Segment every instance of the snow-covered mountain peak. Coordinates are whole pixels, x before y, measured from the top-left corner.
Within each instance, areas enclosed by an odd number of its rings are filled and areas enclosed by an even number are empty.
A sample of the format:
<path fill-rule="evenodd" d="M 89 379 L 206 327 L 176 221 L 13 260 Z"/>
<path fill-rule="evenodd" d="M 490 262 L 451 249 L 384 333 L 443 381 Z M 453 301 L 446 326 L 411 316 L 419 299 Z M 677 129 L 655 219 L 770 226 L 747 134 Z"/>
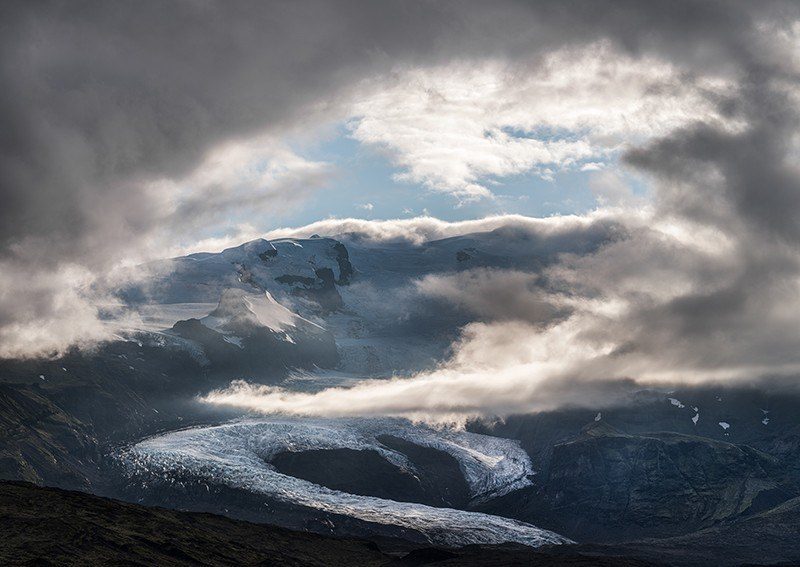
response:
<path fill-rule="evenodd" d="M 292 327 L 305 326 L 319 327 L 317 325 L 301 317 L 277 302 L 268 291 L 261 294 L 253 294 L 237 288 L 231 288 L 223 291 L 216 309 L 201 320 L 204 325 L 215 330 L 233 325 L 251 325 L 255 327 L 264 327 L 276 332 L 284 331 Z"/>

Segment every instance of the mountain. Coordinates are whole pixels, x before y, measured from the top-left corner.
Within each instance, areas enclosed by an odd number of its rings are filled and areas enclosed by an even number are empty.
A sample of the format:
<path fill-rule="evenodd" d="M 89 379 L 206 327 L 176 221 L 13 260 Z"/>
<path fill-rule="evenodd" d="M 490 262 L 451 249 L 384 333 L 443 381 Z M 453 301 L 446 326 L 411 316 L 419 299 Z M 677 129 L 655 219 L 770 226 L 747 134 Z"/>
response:
<path fill-rule="evenodd" d="M 788 499 L 797 493 L 797 487 L 785 474 L 776 458 L 751 447 L 671 432 L 658 432 L 634 435 L 626 434 L 602 422 L 592 422 L 576 438 L 554 445 L 548 475 L 542 480 L 536 493 L 529 496 L 518 516 L 547 526 L 580 541 L 623 541 L 641 537 L 665 537 L 697 531 L 723 521 L 747 515 Z"/>
<path fill-rule="evenodd" d="M 585 253 L 595 249 L 610 236 L 604 232 L 569 241 L 557 234 L 539 235 L 506 226 L 496 230 L 419 243 L 404 241 L 376 242 L 356 235 L 268 240 L 259 239 L 216 253 L 202 253 L 150 263 L 141 270 L 154 275 L 143 284 L 122 290 L 119 295 L 140 313 L 148 330 L 159 332 L 182 320 L 200 319 L 211 312 L 225 294 L 235 289 L 249 295 L 267 295 L 300 317 L 323 327 L 335 337 L 338 359 L 336 364 L 327 359 L 317 366 L 335 368 L 357 376 L 388 376 L 426 369 L 445 357 L 461 326 L 469 322 L 474 316 L 436 299 L 420 297 L 414 283 L 427 275 L 458 272 L 482 268 L 509 268 L 536 273 L 563 253 Z"/>
<path fill-rule="evenodd" d="M 7 565 L 55 564 L 60 565 L 114 564 L 137 565 L 227 565 L 325 566 L 334 565 L 375 566 L 385 564 L 389 559 L 373 545 L 360 541 L 337 540 L 316 535 L 245 523 L 207 514 L 193 514 L 128 504 L 75 492 L 41 488 L 21 483 L 0 483 L 0 518 L 4 532 L 0 542 L 0 563 Z"/>
<path fill-rule="evenodd" d="M 209 365 L 217 372 L 243 372 L 268 379 L 286 368 L 334 367 L 339 361 L 333 336 L 322 327 L 295 314 L 275 301 L 269 293 L 253 294 L 237 288 L 223 290 L 216 309 L 204 317 L 178 321 L 170 328 L 174 334 L 199 345 Z"/>
<path fill-rule="evenodd" d="M 609 408 L 564 408 L 492 421 L 474 420 L 463 430 L 435 428 L 397 418 L 311 419 L 256 415 L 202 403 L 198 398 L 239 378 L 254 384 L 300 391 L 347 386 L 360 379 L 410 375 L 441 362 L 462 325 L 476 317 L 458 305 L 418 293 L 417 282 L 427 276 L 453 276 L 476 269 L 511 268 L 535 274 L 562 252 L 581 254 L 597 248 L 608 234 L 562 243 L 557 234 L 537 237 L 507 226 L 494 231 L 426 242 L 374 242 L 352 234 L 329 238 L 257 240 L 217 253 L 195 254 L 154 263 L 143 270 L 152 275 L 145 284 L 120 290 L 119 296 L 142 321 L 103 345 L 48 360 L 0 360 L 0 477 L 80 490 L 143 504 L 203 512 L 342 538 L 363 538 L 402 546 L 407 556 L 386 559 L 404 564 L 485 562 L 531 552 L 497 548 L 503 542 L 543 548 L 550 554 L 619 555 L 682 564 L 800 561 L 794 528 L 800 485 L 800 397 L 794 389 L 712 385 L 666 390 L 621 389 L 619 404 Z"/>
<path fill-rule="evenodd" d="M 0 520 L 3 526 L 3 536 L 0 540 L 0 562 L 4 565 L 85 565 L 89 564 L 194 566 L 199 565 L 220 566 L 224 565 L 317 566 L 346 565 L 354 567 L 448 565 L 522 565 L 548 567 L 557 565 L 645 567 L 652 564 L 637 560 L 604 559 L 572 552 L 568 557 L 534 552 L 528 548 L 474 547 L 451 551 L 432 548 L 397 550 L 390 554 L 365 541 L 340 539 L 233 520 L 219 516 L 174 511 L 125 503 L 80 493 L 39 487 L 23 483 L 0 482 Z"/>

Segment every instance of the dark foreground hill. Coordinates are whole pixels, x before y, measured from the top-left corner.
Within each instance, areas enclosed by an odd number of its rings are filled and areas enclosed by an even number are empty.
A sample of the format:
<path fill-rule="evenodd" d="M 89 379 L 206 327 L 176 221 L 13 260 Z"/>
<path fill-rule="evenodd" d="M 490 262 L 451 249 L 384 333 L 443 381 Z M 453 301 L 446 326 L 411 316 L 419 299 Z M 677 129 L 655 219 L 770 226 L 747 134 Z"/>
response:
<path fill-rule="evenodd" d="M 0 565 L 208 565 L 321 566 L 371 566 L 476 565 L 505 566 L 522 565 L 547 567 L 561 565 L 581 567 L 613 565 L 638 567 L 652 564 L 634 560 L 585 556 L 576 553 L 553 555 L 518 546 L 473 546 L 457 550 L 419 549 L 392 554 L 384 553 L 375 544 L 363 541 L 336 539 L 309 533 L 292 531 L 272 526 L 253 524 L 210 514 L 181 512 L 126 503 L 81 493 L 41 487 L 22 482 L 0 482 Z"/>

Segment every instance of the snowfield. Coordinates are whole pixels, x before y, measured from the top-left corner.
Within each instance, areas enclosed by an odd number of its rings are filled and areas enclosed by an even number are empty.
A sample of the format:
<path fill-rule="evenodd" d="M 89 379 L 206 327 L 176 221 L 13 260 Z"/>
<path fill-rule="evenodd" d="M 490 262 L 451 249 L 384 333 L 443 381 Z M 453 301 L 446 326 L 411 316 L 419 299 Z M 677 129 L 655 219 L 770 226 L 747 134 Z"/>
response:
<path fill-rule="evenodd" d="M 372 378 L 407 374 L 431 368 L 446 355 L 457 331 L 466 321 L 445 309 L 431 318 L 428 303 L 423 306 L 415 288 L 415 282 L 430 274 L 453 274 L 469 268 L 511 268 L 536 272 L 559 252 L 582 252 L 590 243 L 573 243 L 571 248 L 556 237 L 536 236 L 509 227 L 488 232 L 448 238 L 416 244 L 405 242 L 375 242 L 345 235 L 296 239 L 254 240 L 218 253 L 200 253 L 154 262 L 148 268 L 155 274 L 145 288 L 132 290 L 130 296 L 142 298 L 135 308 L 142 318 L 141 330 L 166 331 L 180 319 L 198 318 L 213 329 L 216 321 L 208 317 L 227 290 L 239 289 L 259 298 L 247 306 L 263 326 L 288 330 L 287 340 L 291 339 L 290 319 L 318 324 L 334 335 L 341 361 L 337 371 Z M 320 285 L 320 271 L 327 271 L 334 276 L 335 284 L 332 294 L 341 297 L 341 307 L 326 313 L 317 303 L 297 291 L 307 286 Z M 235 343 L 239 337 L 228 335 L 229 342 Z M 428 318 L 423 321 L 418 320 L 421 314 Z"/>
<path fill-rule="evenodd" d="M 514 542 L 532 546 L 568 543 L 566 538 L 523 522 L 486 514 L 350 494 L 334 490 L 277 472 L 269 463 L 279 452 L 347 448 L 357 450 L 374 450 L 396 466 L 414 470 L 413 465 L 405 456 L 382 445 L 375 437 L 392 435 L 418 445 L 438 449 L 451 455 L 458 461 L 475 503 L 530 485 L 533 472 L 530 459 L 515 441 L 456 430 L 438 430 L 399 419 L 312 419 L 280 417 L 249 419 L 211 427 L 203 427 L 172 432 L 145 440 L 122 452 L 119 457 L 132 477 L 154 475 L 164 478 L 189 472 L 201 479 L 268 496 L 280 501 L 353 517 L 364 521 L 413 529 L 425 535 L 432 544 L 452 546 Z"/>

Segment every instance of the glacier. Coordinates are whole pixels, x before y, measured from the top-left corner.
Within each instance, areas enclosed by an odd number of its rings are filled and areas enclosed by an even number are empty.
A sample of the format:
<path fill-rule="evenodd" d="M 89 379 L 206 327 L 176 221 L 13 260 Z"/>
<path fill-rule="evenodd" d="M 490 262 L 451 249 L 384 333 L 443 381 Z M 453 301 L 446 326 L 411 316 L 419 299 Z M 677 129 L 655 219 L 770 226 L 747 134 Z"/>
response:
<path fill-rule="evenodd" d="M 243 419 L 215 426 L 207 426 L 175 431 L 146 439 L 120 452 L 118 457 L 131 477 L 146 478 L 153 475 L 166 479 L 190 473 L 201 480 L 268 496 L 279 501 L 352 517 L 368 522 L 412 529 L 424 535 L 432 544 L 448 546 L 513 542 L 536 547 L 543 545 L 570 543 L 567 538 L 520 521 L 482 513 L 351 494 L 331 489 L 278 472 L 268 463 L 280 452 L 344 448 L 376 451 L 389 462 L 413 471 L 414 467 L 404 454 L 383 446 L 376 438 L 382 435 L 392 435 L 416 444 L 446 452 L 457 460 L 467 483 L 474 504 L 530 485 L 533 472 L 530 459 L 515 441 L 453 429 L 436 429 L 397 418 L 351 419 L 319 419 L 268 417 Z"/>

